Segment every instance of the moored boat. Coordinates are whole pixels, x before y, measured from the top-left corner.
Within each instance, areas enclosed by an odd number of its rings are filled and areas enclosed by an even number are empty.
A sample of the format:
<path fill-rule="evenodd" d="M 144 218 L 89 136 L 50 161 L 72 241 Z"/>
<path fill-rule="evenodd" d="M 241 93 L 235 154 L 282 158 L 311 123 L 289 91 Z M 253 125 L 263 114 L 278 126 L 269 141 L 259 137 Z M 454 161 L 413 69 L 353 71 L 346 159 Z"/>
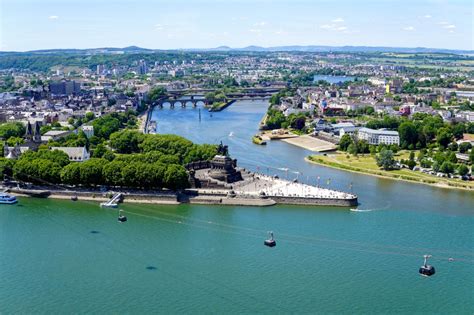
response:
<path fill-rule="evenodd" d="M 0 193 L 0 204 L 13 204 L 17 202 L 17 200 L 15 196 L 12 196 L 5 193 Z"/>
<path fill-rule="evenodd" d="M 264 141 L 260 135 L 256 135 L 252 137 L 252 141 L 254 144 L 261 145 L 266 145 L 266 141 Z"/>

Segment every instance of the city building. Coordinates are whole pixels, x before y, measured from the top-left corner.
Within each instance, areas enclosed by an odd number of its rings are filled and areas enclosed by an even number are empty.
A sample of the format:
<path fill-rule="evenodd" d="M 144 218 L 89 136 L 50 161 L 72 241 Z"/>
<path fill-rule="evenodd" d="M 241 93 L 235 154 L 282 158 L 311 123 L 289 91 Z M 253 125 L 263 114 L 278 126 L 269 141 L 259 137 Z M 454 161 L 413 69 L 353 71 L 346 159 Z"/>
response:
<path fill-rule="evenodd" d="M 80 127 L 87 137 L 88 138 L 92 137 L 94 134 L 94 130 L 93 126 L 89 125 L 85 125 Z"/>
<path fill-rule="evenodd" d="M 70 161 L 75 161 L 79 162 L 86 161 L 90 159 L 90 154 L 87 150 L 86 147 L 51 147 L 51 150 L 58 150 L 64 152 L 68 155 Z"/>
<path fill-rule="evenodd" d="M 65 80 L 61 81 L 51 82 L 49 85 L 49 90 L 51 94 L 56 95 L 74 95 L 79 94 L 81 90 L 81 84 L 75 81 L 68 81 Z"/>
<path fill-rule="evenodd" d="M 368 144 L 376 145 L 383 144 L 390 145 L 394 144 L 399 145 L 400 141 L 398 132 L 396 131 L 382 130 L 384 129 L 376 130 L 363 127 L 359 129 L 357 133 L 358 140 L 366 140 Z"/>
<path fill-rule="evenodd" d="M 137 72 L 139 75 L 143 75 L 148 73 L 148 69 L 147 64 L 145 60 L 140 60 L 138 63 Z"/>

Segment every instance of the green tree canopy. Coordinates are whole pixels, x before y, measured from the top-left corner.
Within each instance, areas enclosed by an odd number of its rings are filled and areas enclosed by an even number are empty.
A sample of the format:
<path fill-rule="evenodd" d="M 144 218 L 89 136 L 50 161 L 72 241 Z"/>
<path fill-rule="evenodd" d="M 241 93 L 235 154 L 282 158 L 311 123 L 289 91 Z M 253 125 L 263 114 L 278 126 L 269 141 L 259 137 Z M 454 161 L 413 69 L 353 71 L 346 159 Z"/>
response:
<path fill-rule="evenodd" d="M 387 149 L 382 149 L 378 155 L 376 157 L 376 161 L 378 166 L 381 167 L 385 170 L 390 170 L 394 168 L 396 164 L 396 162 L 394 158 L 394 155 L 392 151 Z"/>

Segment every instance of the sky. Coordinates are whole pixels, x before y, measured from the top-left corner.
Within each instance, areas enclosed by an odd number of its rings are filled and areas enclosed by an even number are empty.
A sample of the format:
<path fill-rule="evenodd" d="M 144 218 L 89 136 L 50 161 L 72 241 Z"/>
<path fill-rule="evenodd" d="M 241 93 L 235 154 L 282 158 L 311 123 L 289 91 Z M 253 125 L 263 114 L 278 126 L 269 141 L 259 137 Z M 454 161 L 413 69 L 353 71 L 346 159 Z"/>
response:
<path fill-rule="evenodd" d="M 24 51 L 41 49 L 72 48 L 123 47 L 134 45 L 154 49 L 211 48 L 220 46 L 241 47 L 255 45 L 267 47 L 272 46 L 299 45 L 421 47 L 474 50 L 474 0 L 265 0 L 0 0 L 0 51 Z"/>

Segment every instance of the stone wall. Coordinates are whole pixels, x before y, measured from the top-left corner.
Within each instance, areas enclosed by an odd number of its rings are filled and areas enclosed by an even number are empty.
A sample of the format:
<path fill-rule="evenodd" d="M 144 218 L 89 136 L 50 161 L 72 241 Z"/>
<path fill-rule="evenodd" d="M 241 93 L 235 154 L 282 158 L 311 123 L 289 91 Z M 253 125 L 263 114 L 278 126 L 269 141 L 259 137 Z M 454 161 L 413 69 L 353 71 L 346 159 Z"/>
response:
<path fill-rule="evenodd" d="M 273 199 L 279 204 L 303 205 L 307 205 L 308 206 L 312 205 L 321 206 L 340 206 L 342 207 L 357 206 L 358 202 L 357 198 L 349 199 L 343 199 L 313 198 L 289 197 L 273 196 L 269 196 L 269 198 Z"/>

